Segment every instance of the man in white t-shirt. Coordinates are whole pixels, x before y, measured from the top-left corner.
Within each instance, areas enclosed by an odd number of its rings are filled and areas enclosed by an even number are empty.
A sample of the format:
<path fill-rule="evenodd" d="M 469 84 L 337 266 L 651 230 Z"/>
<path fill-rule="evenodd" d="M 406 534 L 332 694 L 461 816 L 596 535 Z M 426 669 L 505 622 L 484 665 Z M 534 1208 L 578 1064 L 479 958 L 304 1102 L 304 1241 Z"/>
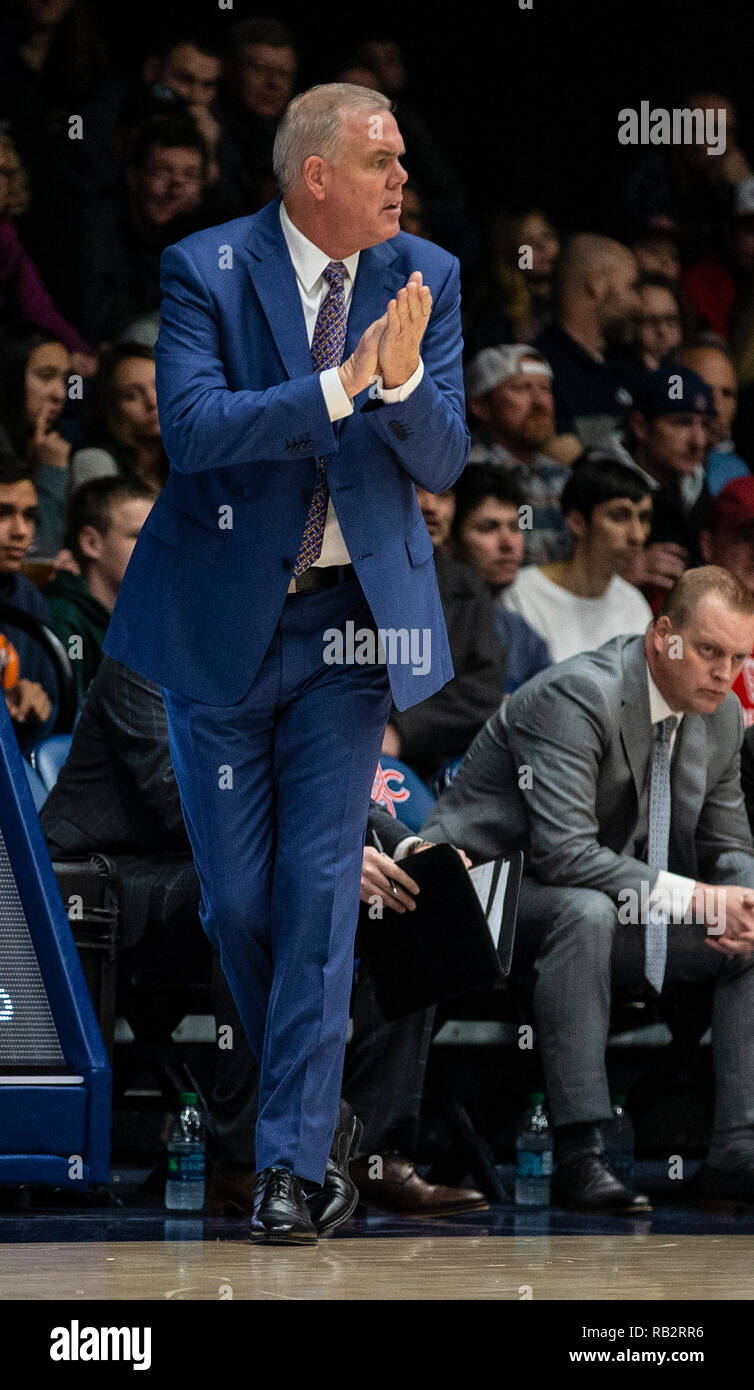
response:
<path fill-rule="evenodd" d="M 504 593 L 503 606 L 521 615 L 548 643 L 554 662 L 597 648 L 617 635 L 643 633 L 653 615 L 640 590 L 620 577 L 647 541 L 651 525 L 652 499 L 646 484 L 635 471 L 611 460 L 594 458 L 576 466 L 563 492 L 561 504 L 575 543 L 571 559 L 540 566 L 526 566 Z"/>

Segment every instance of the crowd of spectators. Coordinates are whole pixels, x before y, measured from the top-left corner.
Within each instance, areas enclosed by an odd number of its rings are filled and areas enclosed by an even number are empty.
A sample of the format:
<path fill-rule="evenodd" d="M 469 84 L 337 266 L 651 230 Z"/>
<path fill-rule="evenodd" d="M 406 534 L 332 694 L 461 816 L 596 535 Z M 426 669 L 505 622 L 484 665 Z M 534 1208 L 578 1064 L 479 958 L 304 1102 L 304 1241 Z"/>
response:
<path fill-rule="evenodd" d="M 382 754 L 404 761 L 428 783 L 451 772 L 507 698 L 550 667 L 620 636 L 644 633 L 680 576 L 702 564 L 724 567 L 754 595 L 754 430 L 754 182 L 729 98 L 704 92 L 692 101 L 727 111 L 728 147 L 722 160 L 693 145 L 640 155 L 625 184 L 623 242 L 582 226 L 556 228 L 546 205 L 501 209 L 478 226 L 461 173 L 450 166 L 438 136 L 412 102 L 406 58 L 397 41 L 377 35 L 321 78 L 356 83 L 389 95 L 406 147 L 402 229 L 445 245 L 461 258 L 470 461 L 454 488 L 438 496 L 417 490 L 431 540 L 456 677 L 425 703 L 390 715 Z M 51 854 L 117 851 L 131 870 L 130 931 L 151 917 L 196 909 L 193 878 L 140 880 L 142 857 L 187 850 L 157 690 L 102 655 L 102 642 L 123 575 L 145 517 L 169 474 L 157 411 L 154 347 L 159 329 L 161 251 L 192 231 L 255 212 L 276 194 L 271 154 L 278 122 L 299 85 L 301 58 L 296 33 L 274 18 L 244 18 L 212 37 L 181 26 L 146 42 L 139 71 L 125 72 L 99 38 L 85 0 L 16 0 L 0 25 L 0 599 L 41 619 L 63 643 L 75 675 L 79 715 L 71 755 L 42 813 Z M 1 618 L 0 669 L 5 699 L 22 751 L 55 728 L 59 691 L 49 656 L 26 630 Z M 412 1103 L 389 1123 L 380 1117 L 380 1083 L 372 1081 L 376 1005 L 365 984 L 360 1015 L 373 1042 L 356 1045 L 352 1099 L 369 1113 L 374 1146 L 410 1149 L 430 1025 L 423 1018 Z M 238 1142 L 240 1111 L 229 1104 L 226 1192 L 243 1189 L 252 1158 Z M 747 724 L 754 722 L 754 653 L 748 654 L 734 684 Z M 399 1189 L 428 1202 L 409 1161 L 385 1196 L 400 1210 Z M 380 835 L 402 858 L 422 846 L 399 824 L 399 836 Z M 366 850 L 365 884 L 386 871 L 384 853 Z M 404 1066 L 412 1041 L 400 1035 L 395 1070 Z M 459 1198 L 443 1193 L 444 1210 L 466 1209 Z M 217 993 L 218 1019 L 234 1007 Z"/>

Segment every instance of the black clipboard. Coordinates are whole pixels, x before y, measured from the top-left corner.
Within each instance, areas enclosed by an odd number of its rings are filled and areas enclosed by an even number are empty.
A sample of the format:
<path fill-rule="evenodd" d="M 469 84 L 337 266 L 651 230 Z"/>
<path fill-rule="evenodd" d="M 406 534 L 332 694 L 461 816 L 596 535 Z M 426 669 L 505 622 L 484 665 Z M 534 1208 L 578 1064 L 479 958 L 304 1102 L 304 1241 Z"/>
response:
<path fill-rule="evenodd" d="M 369 905 L 361 904 L 356 951 L 365 956 L 373 977 L 380 1006 L 387 1019 L 395 1019 L 454 997 L 489 986 L 510 973 L 524 855 L 518 850 L 495 861 L 488 903 L 492 901 L 504 863 L 509 865 L 499 938 L 496 948 L 478 894 L 457 851 L 449 844 L 439 844 L 399 862 L 401 867 L 419 884 L 416 910 L 398 915 L 385 906 L 381 917 L 369 915 Z"/>

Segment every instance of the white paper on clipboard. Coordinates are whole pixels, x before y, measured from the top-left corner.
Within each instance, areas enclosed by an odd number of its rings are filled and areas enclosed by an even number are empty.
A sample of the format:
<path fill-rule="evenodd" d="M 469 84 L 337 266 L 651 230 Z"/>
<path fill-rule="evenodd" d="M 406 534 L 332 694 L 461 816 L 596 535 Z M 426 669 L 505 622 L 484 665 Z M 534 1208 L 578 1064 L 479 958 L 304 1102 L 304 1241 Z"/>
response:
<path fill-rule="evenodd" d="M 504 904 L 509 871 L 509 861 L 506 860 L 500 867 L 500 871 L 495 883 L 494 880 L 497 863 L 493 861 L 477 866 L 469 870 L 469 875 L 486 917 L 495 948 L 497 949 L 501 929 Z"/>

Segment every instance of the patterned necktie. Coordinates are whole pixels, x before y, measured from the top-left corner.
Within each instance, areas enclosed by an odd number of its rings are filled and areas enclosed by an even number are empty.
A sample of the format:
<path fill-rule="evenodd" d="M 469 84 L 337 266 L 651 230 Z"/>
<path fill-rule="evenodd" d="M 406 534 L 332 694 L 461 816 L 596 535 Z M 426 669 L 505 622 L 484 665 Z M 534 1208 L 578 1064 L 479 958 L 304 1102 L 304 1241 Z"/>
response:
<path fill-rule="evenodd" d="M 330 287 L 319 309 L 310 349 L 314 371 L 318 372 L 341 365 L 345 344 L 347 319 L 344 290 L 345 265 L 338 261 L 330 261 L 321 274 Z M 328 508 L 329 492 L 325 469 L 326 456 L 318 456 L 316 482 L 293 575 L 298 577 L 320 557 Z"/>
<path fill-rule="evenodd" d="M 658 871 L 667 870 L 671 809 L 670 761 L 670 740 L 678 721 L 676 716 L 669 716 L 658 724 L 652 753 L 649 796 L 649 826 L 647 860 L 650 866 Z M 655 904 L 649 909 L 645 932 L 645 975 L 657 992 L 661 992 L 665 975 L 667 952 L 667 921 L 662 908 Z"/>

